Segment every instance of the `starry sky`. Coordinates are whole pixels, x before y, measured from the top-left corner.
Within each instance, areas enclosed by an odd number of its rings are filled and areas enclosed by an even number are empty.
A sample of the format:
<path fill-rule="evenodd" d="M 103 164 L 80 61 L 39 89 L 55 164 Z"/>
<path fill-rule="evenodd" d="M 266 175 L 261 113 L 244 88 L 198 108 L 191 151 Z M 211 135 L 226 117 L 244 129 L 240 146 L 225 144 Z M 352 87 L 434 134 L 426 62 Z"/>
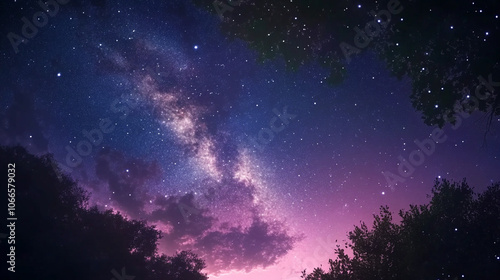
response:
<path fill-rule="evenodd" d="M 300 279 L 300 271 L 327 264 L 336 245 L 345 243 L 347 232 L 362 221 L 370 223 L 382 204 L 395 211 L 416 204 L 426 203 L 435 179 L 466 180 L 480 191 L 492 182 L 500 181 L 500 150 L 499 119 L 494 119 L 490 134 L 484 143 L 485 122 L 481 115 L 472 114 L 455 127 L 447 125 L 442 129 L 445 141 L 433 144 L 434 148 L 410 174 L 395 184 L 387 174 L 397 174 L 402 161 L 419 148 L 416 143 L 428 139 L 435 127 L 426 126 L 410 103 L 411 84 L 408 79 L 396 80 L 376 57 L 368 52 L 353 57 L 347 68 L 347 80 L 335 87 L 324 82 L 329 72 L 313 63 L 305 65 L 295 72 L 288 71 L 280 58 L 260 63 L 244 41 L 226 39 L 219 30 L 220 18 L 197 8 L 189 1 L 120 1 L 119 5 L 101 1 L 61 0 L 59 7 L 37 31 L 24 30 L 31 37 L 13 47 L 7 36 L 9 32 L 23 34 L 23 17 L 31 19 L 40 8 L 35 1 L 9 1 L 2 6 L 0 125 L 0 145 L 22 145 L 35 154 L 52 153 L 59 167 L 91 193 L 90 202 L 102 209 L 112 209 L 134 219 L 144 219 L 162 231 L 164 236 L 159 245 L 160 252 L 171 254 L 178 250 L 191 249 L 206 261 L 210 279 Z"/>

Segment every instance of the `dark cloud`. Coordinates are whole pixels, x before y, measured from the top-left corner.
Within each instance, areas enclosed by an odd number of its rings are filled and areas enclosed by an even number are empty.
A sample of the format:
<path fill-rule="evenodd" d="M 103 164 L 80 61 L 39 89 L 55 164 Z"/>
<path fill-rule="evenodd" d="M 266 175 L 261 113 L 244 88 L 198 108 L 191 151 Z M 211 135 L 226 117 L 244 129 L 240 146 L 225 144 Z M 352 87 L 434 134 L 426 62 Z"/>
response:
<path fill-rule="evenodd" d="M 239 227 L 233 227 L 228 231 L 212 231 L 207 233 L 201 238 L 196 241 L 195 248 L 197 248 L 200 255 L 207 263 L 210 270 L 216 272 L 233 269 L 250 271 L 252 269 L 259 267 L 266 267 L 275 264 L 278 259 L 286 254 L 301 237 L 297 237 L 289 235 L 281 222 L 267 222 L 254 215 L 252 225 L 246 229 Z"/>
<path fill-rule="evenodd" d="M 148 218 L 151 223 L 160 222 L 168 226 L 169 230 L 165 232 L 161 242 L 164 249 L 169 252 L 177 250 L 192 250 L 201 256 L 208 264 L 208 270 L 212 273 L 218 273 L 229 270 L 249 270 L 259 267 L 265 267 L 275 264 L 279 258 L 285 255 L 301 237 L 288 233 L 283 223 L 276 221 L 267 221 L 260 217 L 260 208 L 253 203 L 253 197 L 254 188 L 242 183 L 231 181 L 216 183 L 207 180 L 210 192 L 197 196 L 191 193 L 180 196 L 171 196 L 167 198 L 159 195 L 155 200 L 155 206 L 160 207 L 153 211 Z M 233 222 L 222 221 L 224 213 L 228 216 L 233 216 Z M 234 215 L 238 217 L 234 222 Z"/>
<path fill-rule="evenodd" d="M 220 181 L 208 179 L 204 180 L 196 187 L 196 195 L 192 192 L 180 195 L 161 195 L 148 193 L 151 185 L 162 176 L 158 163 L 130 157 L 116 150 L 102 149 L 96 157 L 95 171 L 100 185 L 106 185 L 110 192 L 114 208 L 124 211 L 129 217 L 143 219 L 162 230 L 163 237 L 160 241 L 162 251 L 170 255 L 179 250 L 192 250 L 205 260 L 211 273 L 218 273 L 230 270 L 249 270 L 272 265 L 289 252 L 300 238 L 289 233 L 284 224 L 266 216 L 259 202 L 257 187 L 248 181 L 242 182 L 232 178 L 235 171 L 233 167 L 226 166 L 227 173 Z M 227 155 L 226 159 L 232 159 L 235 155 Z"/>
<path fill-rule="evenodd" d="M 211 229 L 216 219 L 207 215 L 207 209 L 200 209 L 200 207 L 195 204 L 193 192 L 182 196 L 171 196 L 167 198 L 160 196 L 156 197 L 155 201 L 155 205 L 159 207 L 151 213 L 148 219 L 151 222 L 162 222 L 171 226 L 173 231 L 167 232 L 169 239 L 176 240 L 192 237 L 196 238 L 203 235 L 207 231 Z"/>

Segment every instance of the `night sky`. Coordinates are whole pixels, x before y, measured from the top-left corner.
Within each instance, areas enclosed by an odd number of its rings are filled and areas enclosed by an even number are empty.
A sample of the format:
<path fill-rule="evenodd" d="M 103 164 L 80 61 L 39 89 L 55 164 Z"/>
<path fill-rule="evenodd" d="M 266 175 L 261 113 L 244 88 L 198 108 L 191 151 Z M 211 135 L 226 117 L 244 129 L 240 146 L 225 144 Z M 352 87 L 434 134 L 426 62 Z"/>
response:
<path fill-rule="evenodd" d="M 381 205 L 388 205 L 392 211 L 427 202 L 435 179 L 466 180 L 479 191 L 500 178 L 500 118 L 496 117 L 484 142 L 485 123 L 482 114 L 473 114 L 454 127 L 445 125 L 440 142 L 406 178 L 397 173 L 402 159 L 408 160 L 411 153 L 419 148 L 415 142 L 429 141 L 435 127 L 426 126 L 410 102 L 411 85 L 408 79 L 399 80 L 389 74 L 382 62 L 369 52 L 354 56 L 347 68 L 347 80 L 334 87 L 324 82 L 329 72 L 313 63 L 303 66 L 297 72 L 288 71 L 282 58 L 258 63 L 256 53 L 241 40 L 228 40 L 219 30 L 220 18 L 197 8 L 189 1 L 123 1 L 113 5 L 100 1 L 68 1 L 26 42 L 13 47 L 5 34 L 11 32 L 22 34 L 23 17 L 31 18 L 41 8 L 34 2 L 10 1 L 3 3 L 0 88 L 0 144 L 9 146 L 19 144 L 36 154 L 52 153 L 60 168 L 91 193 L 91 203 L 102 209 L 113 209 L 132 219 L 144 219 L 165 233 L 160 245 L 160 252 L 171 254 L 178 250 L 191 249 L 207 262 L 210 279 L 299 279 L 300 271 L 326 264 L 337 244 L 343 244 L 347 233 L 363 220 L 369 224 Z M 397 184 L 387 180 L 389 172 L 401 178 Z"/>

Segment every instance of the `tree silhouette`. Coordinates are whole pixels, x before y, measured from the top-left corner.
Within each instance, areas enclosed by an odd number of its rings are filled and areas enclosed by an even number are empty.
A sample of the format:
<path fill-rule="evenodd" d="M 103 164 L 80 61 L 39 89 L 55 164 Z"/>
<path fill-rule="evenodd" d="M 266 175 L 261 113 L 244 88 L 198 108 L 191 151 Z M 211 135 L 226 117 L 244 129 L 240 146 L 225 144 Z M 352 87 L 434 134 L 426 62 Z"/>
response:
<path fill-rule="evenodd" d="M 400 0 L 374 1 L 362 0 L 353 2 L 348 0 L 332 1 L 310 0 L 282 1 L 249 0 L 245 1 L 191 0 L 197 5 L 221 17 L 221 31 L 230 38 L 242 39 L 259 54 L 260 61 L 282 56 L 289 69 L 293 70 L 307 63 L 317 63 L 329 69 L 330 73 L 326 80 L 333 84 L 339 84 L 346 76 L 346 65 L 355 55 L 370 50 L 383 60 L 391 72 L 399 78 L 410 77 L 412 84 L 411 101 L 415 109 L 420 112 L 425 123 L 442 127 L 447 123 L 456 124 L 464 115 L 479 110 L 487 115 L 487 126 L 491 125 L 493 116 L 500 114 L 500 100 L 494 88 L 500 86 L 500 54 L 497 50 L 500 24 L 499 14 L 500 2 L 492 0 L 464 1 Z"/>
<path fill-rule="evenodd" d="M 398 224 L 392 222 L 392 215 L 387 207 L 381 207 L 380 214 L 374 216 L 373 226 L 370 230 L 364 222 L 348 234 L 350 242 L 346 247 L 352 250 L 352 258 L 347 255 L 339 246 L 335 251 L 338 258 L 329 261 L 330 267 L 328 273 L 318 269 L 309 274 L 304 271 L 302 277 L 307 280 L 410 279 L 460 279 L 466 277 L 477 279 L 496 279 L 500 273 L 500 183 L 492 184 L 484 193 L 476 195 L 465 180 L 457 184 L 444 180 L 436 181 L 429 204 L 417 206 L 411 205 L 409 210 L 399 212 L 402 221 Z"/>
<path fill-rule="evenodd" d="M 2 266 L 2 279 L 107 279 L 173 279 L 202 280 L 209 279 L 201 272 L 205 267 L 205 262 L 190 252 L 180 252 L 173 256 L 160 255 L 157 251 L 157 242 L 161 235 L 153 226 L 149 226 L 143 221 L 128 220 L 118 213 L 114 213 L 110 210 L 103 212 L 94 207 L 89 208 L 87 193 L 68 177 L 59 171 L 50 155 L 39 157 L 30 154 L 22 147 L 7 148 L 0 147 L 0 166 L 6 168 L 9 163 L 15 164 L 15 217 L 17 218 L 15 232 L 16 273 L 7 271 L 7 263 Z M 5 253 L 11 247 L 6 242 L 2 242 L 0 246 Z M 4 191 L 2 199 L 8 200 Z"/>
<path fill-rule="evenodd" d="M 178 253 L 173 257 L 163 255 L 159 257 L 155 257 L 149 266 L 150 270 L 154 271 L 154 277 L 150 278 L 151 279 L 159 280 L 168 279 L 196 280 L 203 279 L 209 279 L 206 277 L 202 277 L 199 272 L 205 267 L 205 263 L 194 254 L 191 252 L 183 251 Z"/>

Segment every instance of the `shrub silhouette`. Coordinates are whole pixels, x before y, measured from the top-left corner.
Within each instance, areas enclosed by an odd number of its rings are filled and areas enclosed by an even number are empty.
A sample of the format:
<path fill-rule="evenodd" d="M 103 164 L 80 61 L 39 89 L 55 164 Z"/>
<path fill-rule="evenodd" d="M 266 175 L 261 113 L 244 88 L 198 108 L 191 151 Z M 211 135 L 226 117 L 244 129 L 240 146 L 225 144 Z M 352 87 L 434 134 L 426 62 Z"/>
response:
<path fill-rule="evenodd" d="M 411 205 L 409 211 L 399 211 L 402 221 L 398 224 L 392 222 L 392 214 L 387 207 L 381 207 L 380 214 L 374 216 L 372 229 L 363 223 L 348 234 L 350 242 L 344 249 L 336 247 L 337 259 L 328 261 L 330 265 L 328 273 L 318 267 L 309 275 L 304 271 L 302 277 L 307 280 L 356 280 L 375 279 L 379 280 L 392 279 L 418 280 L 423 279 L 460 279 L 464 278 L 481 279 L 497 279 L 500 274 L 500 184 L 496 183 L 488 187 L 486 191 L 477 195 L 465 180 L 459 183 L 443 180 L 435 182 L 430 203 L 425 205 Z M 352 256 L 348 256 L 345 251 L 348 247 L 353 251 Z"/>
<path fill-rule="evenodd" d="M 208 277 L 200 271 L 205 268 L 205 263 L 191 252 L 180 252 L 173 256 L 160 255 L 157 251 L 157 242 L 161 235 L 153 226 L 149 226 L 143 221 L 128 220 L 118 213 L 114 213 L 110 210 L 103 212 L 94 207 L 89 208 L 88 194 L 71 179 L 59 171 L 50 155 L 38 157 L 30 154 L 22 147 L 0 147 L 0 164 L 6 172 L 8 163 L 15 164 L 15 206 L 16 228 L 15 248 L 16 258 L 15 273 L 8 272 L 6 262 L 2 264 L 2 279 L 107 279 L 118 278 L 132 280 L 163 279 L 204 280 Z M 0 244 L 2 252 L 7 252 L 10 246 L 6 241 Z M 7 189 L 2 194 L 2 201 L 7 201 Z M 7 211 L 2 211 L 4 222 Z"/>

